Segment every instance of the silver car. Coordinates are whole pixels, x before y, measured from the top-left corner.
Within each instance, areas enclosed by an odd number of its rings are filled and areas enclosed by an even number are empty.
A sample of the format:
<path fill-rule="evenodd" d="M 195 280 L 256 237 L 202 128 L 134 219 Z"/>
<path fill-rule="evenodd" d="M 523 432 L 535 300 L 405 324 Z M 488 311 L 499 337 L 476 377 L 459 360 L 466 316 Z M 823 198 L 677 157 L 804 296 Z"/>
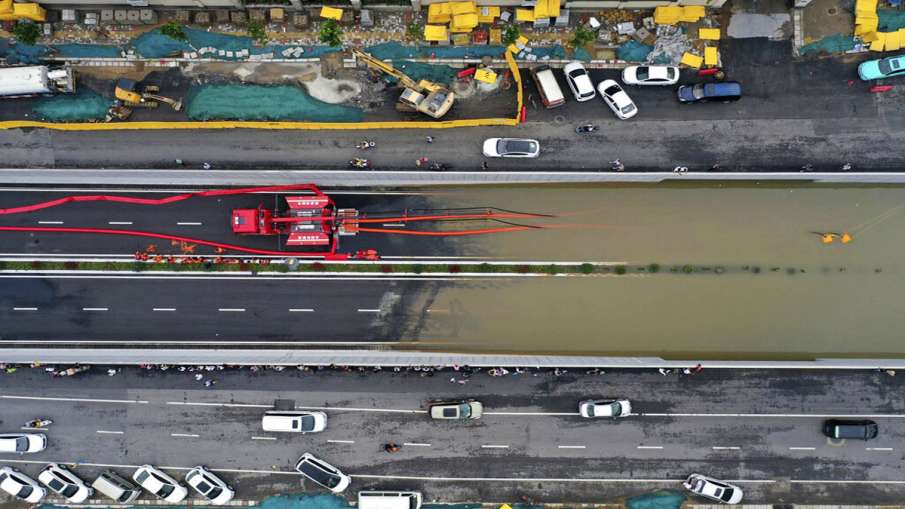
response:
<path fill-rule="evenodd" d="M 691 474 L 682 485 L 691 492 L 714 501 L 729 504 L 737 504 L 743 499 L 743 493 L 741 489 L 736 486 L 710 477 L 699 474 Z"/>
<path fill-rule="evenodd" d="M 429 407 L 429 414 L 432 419 L 447 420 L 466 420 L 477 419 L 481 417 L 483 412 L 483 404 L 474 400 L 463 400 L 461 401 L 452 401 L 432 403 Z"/>
<path fill-rule="evenodd" d="M 484 141 L 483 146 L 483 156 L 488 157 L 521 158 L 537 158 L 540 152 L 539 141 L 531 139 L 507 138 L 491 138 Z"/>

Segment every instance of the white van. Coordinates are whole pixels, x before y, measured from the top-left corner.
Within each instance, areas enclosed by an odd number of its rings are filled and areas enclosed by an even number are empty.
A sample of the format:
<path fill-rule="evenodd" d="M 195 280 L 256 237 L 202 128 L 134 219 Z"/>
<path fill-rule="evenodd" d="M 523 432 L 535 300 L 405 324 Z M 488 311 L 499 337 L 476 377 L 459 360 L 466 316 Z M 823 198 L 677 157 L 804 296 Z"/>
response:
<path fill-rule="evenodd" d="M 264 431 L 275 432 L 286 432 L 307 433 L 322 432 L 326 427 L 327 417 L 324 412 L 314 411 L 273 410 L 265 412 L 262 418 L 262 427 Z"/>
<path fill-rule="evenodd" d="M 422 497 L 420 492 L 382 491 L 362 491 L 358 493 L 358 509 L 420 509 L 422 502 Z"/>
<path fill-rule="evenodd" d="M 552 69 L 546 65 L 542 65 L 532 68 L 530 71 L 544 105 L 547 109 L 558 107 L 565 103 L 565 98 Z"/>
<path fill-rule="evenodd" d="M 138 498 L 142 491 L 136 486 L 111 470 L 106 470 L 92 483 L 92 487 L 98 492 L 121 504 L 127 504 Z"/>

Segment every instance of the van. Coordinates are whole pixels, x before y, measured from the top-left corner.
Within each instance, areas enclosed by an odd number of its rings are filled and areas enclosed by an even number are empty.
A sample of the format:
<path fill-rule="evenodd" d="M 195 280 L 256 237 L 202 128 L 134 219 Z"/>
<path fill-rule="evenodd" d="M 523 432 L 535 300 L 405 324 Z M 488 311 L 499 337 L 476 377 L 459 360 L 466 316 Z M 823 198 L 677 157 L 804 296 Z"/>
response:
<path fill-rule="evenodd" d="M 849 439 L 868 440 L 878 437 L 878 426 L 874 421 L 866 420 L 845 420 L 833 419 L 825 421 L 823 430 L 825 435 L 830 438 L 839 439 Z"/>
<path fill-rule="evenodd" d="M 270 432 L 285 432 L 310 433 L 323 431 L 326 427 L 327 418 L 325 413 L 316 411 L 273 410 L 265 412 L 262 418 L 262 430 Z"/>
<path fill-rule="evenodd" d="M 98 492 L 119 503 L 126 504 L 132 502 L 140 496 L 141 490 L 133 484 L 111 470 L 106 470 L 92 483 L 92 487 Z"/>
<path fill-rule="evenodd" d="M 693 85 L 685 85 L 678 87 L 677 94 L 678 100 L 683 103 L 704 102 L 714 101 L 725 102 L 736 101 L 740 99 L 742 95 L 741 85 L 737 82 L 714 82 L 710 83 L 700 83 Z"/>
<path fill-rule="evenodd" d="M 358 493 L 358 509 L 420 509 L 422 502 L 422 497 L 420 492 L 384 491 L 362 491 Z"/>
<path fill-rule="evenodd" d="M 547 109 L 558 107 L 565 103 L 565 98 L 552 69 L 546 65 L 542 65 L 531 69 L 531 74 L 535 83 L 544 105 Z"/>

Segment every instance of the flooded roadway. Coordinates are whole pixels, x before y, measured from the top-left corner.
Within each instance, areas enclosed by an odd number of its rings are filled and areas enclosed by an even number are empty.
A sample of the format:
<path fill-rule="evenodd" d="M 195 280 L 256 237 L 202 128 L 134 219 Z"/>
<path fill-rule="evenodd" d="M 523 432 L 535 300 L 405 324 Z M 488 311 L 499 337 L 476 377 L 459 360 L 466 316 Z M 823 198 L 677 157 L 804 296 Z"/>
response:
<path fill-rule="evenodd" d="M 878 357 L 905 357 L 905 344 L 901 333 L 905 309 L 902 255 L 905 244 L 905 187 L 840 187 L 805 185 L 692 185 L 577 187 L 522 187 L 452 190 L 430 199 L 434 204 L 451 207 L 491 206 L 560 216 L 537 221 L 512 220 L 518 223 L 558 225 L 554 228 L 471 237 L 458 244 L 460 255 L 479 255 L 522 260 L 586 260 L 660 265 L 660 271 L 586 278 L 527 278 L 488 282 L 481 280 L 443 287 L 410 310 L 424 319 L 408 340 L 418 340 L 421 348 L 484 351 L 581 353 L 739 359 L 792 359 L 839 356 Z M 823 244 L 819 232 L 850 233 L 852 242 Z M 668 269 L 687 265 L 712 269 L 691 274 Z"/>

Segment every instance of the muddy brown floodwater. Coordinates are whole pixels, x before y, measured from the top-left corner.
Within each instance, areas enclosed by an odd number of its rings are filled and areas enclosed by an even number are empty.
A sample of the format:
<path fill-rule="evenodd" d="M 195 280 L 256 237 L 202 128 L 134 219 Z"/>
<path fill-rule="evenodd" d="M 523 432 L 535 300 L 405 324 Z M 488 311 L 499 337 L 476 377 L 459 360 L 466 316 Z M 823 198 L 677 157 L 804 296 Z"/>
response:
<path fill-rule="evenodd" d="M 523 260 L 596 261 L 623 262 L 644 266 L 657 263 L 659 271 L 580 278 L 550 277 L 463 281 L 444 286 L 410 311 L 424 317 L 423 326 L 406 339 L 418 341 L 421 349 L 539 353 L 543 352 L 749 359 L 804 359 L 818 357 L 902 357 L 905 353 L 905 277 L 902 264 L 905 241 L 905 187 L 841 187 L 785 184 L 781 186 L 751 183 L 744 185 L 685 185 L 574 187 L 514 187 L 451 189 L 432 198 L 436 205 L 452 207 L 483 206 L 552 214 L 558 217 L 527 223 L 556 227 L 462 239 L 459 254 Z M 850 233 L 852 242 L 823 244 L 820 233 Z M 689 275 L 682 269 L 688 264 L 699 269 Z"/>

